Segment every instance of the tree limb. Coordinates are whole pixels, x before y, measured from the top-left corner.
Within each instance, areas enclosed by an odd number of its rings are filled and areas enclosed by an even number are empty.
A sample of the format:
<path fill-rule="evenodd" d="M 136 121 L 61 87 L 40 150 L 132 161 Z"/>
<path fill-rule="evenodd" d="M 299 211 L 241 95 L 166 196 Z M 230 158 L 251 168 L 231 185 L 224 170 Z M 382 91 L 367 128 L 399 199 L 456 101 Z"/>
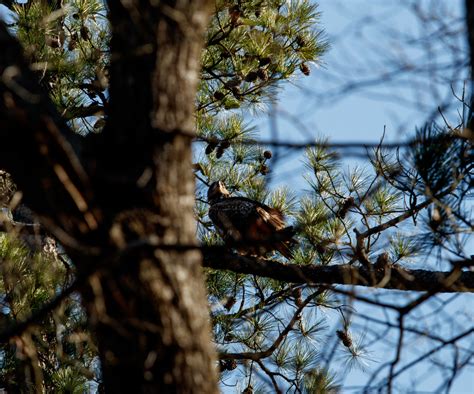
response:
<path fill-rule="evenodd" d="M 330 284 L 351 285 L 410 291 L 447 292 L 474 292 L 474 272 L 456 269 L 452 272 L 442 271 L 432 271 L 419 269 L 415 270 L 393 266 L 388 269 L 382 269 L 373 265 L 370 269 L 347 264 L 326 266 L 309 265 L 301 266 L 266 259 L 243 256 L 229 252 L 225 253 L 211 250 L 204 250 L 204 266 L 215 269 L 222 269 L 244 274 L 251 274 L 291 283 L 304 283 L 316 285 Z M 372 278 L 376 279 L 375 284 Z M 384 284 L 378 287 L 377 284 Z"/>
<path fill-rule="evenodd" d="M 81 106 L 68 108 L 64 115 L 65 119 L 69 120 L 77 118 L 83 118 L 93 116 L 104 115 L 105 111 L 104 106 L 97 104 L 91 104 L 87 106 Z"/>
<path fill-rule="evenodd" d="M 313 293 L 305 299 L 302 303 L 296 310 L 293 314 L 292 318 L 275 340 L 266 350 L 258 352 L 227 353 L 222 353 L 219 355 L 220 359 L 249 359 L 254 361 L 258 361 L 264 358 L 271 356 L 292 329 L 295 324 L 301 317 L 301 313 L 305 307 L 309 304 L 310 301 L 314 299 L 316 293 Z"/>

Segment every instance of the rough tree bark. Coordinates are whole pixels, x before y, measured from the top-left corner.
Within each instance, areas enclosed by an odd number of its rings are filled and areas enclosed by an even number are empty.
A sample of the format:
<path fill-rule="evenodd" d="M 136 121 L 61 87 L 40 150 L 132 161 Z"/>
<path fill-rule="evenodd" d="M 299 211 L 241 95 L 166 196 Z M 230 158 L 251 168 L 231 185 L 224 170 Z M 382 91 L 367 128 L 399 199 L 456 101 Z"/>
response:
<path fill-rule="evenodd" d="M 112 30 L 110 104 L 107 127 L 101 135 L 86 138 L 80 161 L 67 139 L 74 139 L 64 122 L 59 117 L 22 58 L 20 47 L 2 25 L 0 31 L 2 50 L 0 57 L 0 126 L 4 147 L 0 164 L 9 170 L 25 195 L 25 200 L 39 215 L 43 224 L 56 235 L 76 263 L 79 278 L 88 278 L 82 292 L 89 319 L 98 341 L 106 392 L 217 393 L 216 367 L 203 279 L 200 265 L 201 257 L 198 249 L 172 248 L 176 244 L 195 245 L 195 222 L 193 218 L 194 184 L 191 168 L 191 143 L 194 131 L 194 102 L 199 74 L 199 63 L 205 30 L 211 10 L 209 1 L 109 1 Z"/>
<path fill-rule="evenodd" d="M 164 2 L 126 2 L 109 1 L 110 18 L 113 29 L 109 121 L 103 134 L 88 143 L 94 153 L 97 146 L 103 147 L 90 170 L 103 214 L 113 250 L 123 250 L 126 256 L 122 258 L 113 274 L 97 274 L 92 277 L 87 307 L 99 341 L 105 387 L 110 392 L 133 392 L 140 388 L 145 392 L 183 392 L 208 393 L 217 390 L 204 284 L 200 268 L 200 254 L 197 250 L 179 251 L 159 247 L 195 243 L 195 222 L 193 218 L 194 184 L 191 168 L 191 143 L 194 131 L 194 103 L 199 74 L 199 61 L 210 8 L 206 1 Z"/>

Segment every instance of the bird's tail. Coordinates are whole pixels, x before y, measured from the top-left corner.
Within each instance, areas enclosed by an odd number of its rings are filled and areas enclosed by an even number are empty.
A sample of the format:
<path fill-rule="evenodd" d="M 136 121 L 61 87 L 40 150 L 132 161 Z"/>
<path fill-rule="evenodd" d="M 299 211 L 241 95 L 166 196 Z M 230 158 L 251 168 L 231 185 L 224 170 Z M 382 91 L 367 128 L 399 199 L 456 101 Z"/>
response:
<path fill-rule="evenodd" d="M 277 232 L 277 236 L 279 240 L 278 244 L 276 246 L 276 250 L 282 254 L 285 258 L 289 259 L 293 259 L 293 250 L 294 246 L 298 244 L 298 241 L 294 238 L 295 232 L 294 228 L 291 226 L 289 226 Z"/>

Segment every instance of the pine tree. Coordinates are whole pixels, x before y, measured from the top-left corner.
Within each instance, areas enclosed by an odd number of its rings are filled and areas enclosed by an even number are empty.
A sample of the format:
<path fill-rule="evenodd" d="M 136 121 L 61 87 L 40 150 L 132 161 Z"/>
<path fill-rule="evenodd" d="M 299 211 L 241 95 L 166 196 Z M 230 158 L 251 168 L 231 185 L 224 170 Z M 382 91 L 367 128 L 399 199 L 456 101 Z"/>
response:
<path fill-rule="evenodd" d="M 175 205 L 192 197 L 192 170 L 197 182 L 194 215 L 198 223 L 197 236 L 203 251 L 208 300 L 222 386 L 231 381 L 240 392 L 281 392 L 338 393 L 338 375 L 332 371 L 334 348 L 340 349 L 345 365 L 362 367 L 372 360 L 366 343 L 351 327 L 352 309 L 346 303 L 354 294 L 332 285 L 351 284 L 392 289 L 429 291 L 473 291 L 472 277 L 460 263 L 444 274 L 412 270 L 407 262 L 420 255 L 456 256 L 456 261 L 471 265 L 459 237 L 470 231 L 466 198 L 472 183 L 472 147 L 463 132 L 471 115 L 464 116 L 454 130 L 432 124 L 424 126 L 408 149 L 398 154 L 376 146 L 366 167 L 343 171 L 339 154 L 325 141 L 318 141 L 305 152 L 309 191 L 302 196 L 288 189 L 270 189 L 267 175 L 272 171 L 272 147 L 259 145 L 257 132 L 246 121 L 245 114 L 265 110 L 287 79 L 306 77 L 328 49 L 318 19 L 317 5 L 308 1 L 219 1 L 178 7 L 172 3 L 134 2 L 123 4 L 91 0 L 7 2 L 12 13 L 8 32 L 22 42 L 23 56 L 5 29 L 0 35 L 1 43 L 11 49 L 0 57 L 0 70 L 3 74 L 0 125 L 5 131 L 26 119 L 32 123 L 20 137 L 5 137 L 5 144 L 16 147 L 28 164 L 36 163 L 34 181 L 15 156 L 7 153 L 0 164 L 11 172 L 26 203 L 36 212 L 31 224 L 19 219 L 23 202 L 12 183 L 6 182 L 3 227 L 8 233 L 1 237 L 2 275 L 0 291 L 4 303 L 1 326 L 9 340 L 2 345 L 1 385 L 10 391 L 82 392 L 95 385 L 111 392 L 147 391 L 188 392 L 215 392 L 211 349 L 193 229 L 190 223 L 191 204 Z M 298 242 L 290 262 L 276 252 L 263 257 L 238 254 L 226 247 L 208 216 L 207 187 L 222 179 L 233 196 L 241 195 L 279 209 L 296 230 Z M 326 312 L 341 315 L 338 331 L 329 326 Z M 202 68 L 196 94 L 193 85 L 199 56 Z M 202 43 L 198 37 L 212 8 L 212 15 Z M 59 245 L 53 254 L 45 245 L 54 235 Z M 33 72 L 25 71 L 22 55 Z M 26 242 L 30 236 L 40 237 L 38 242 Z M 65 143 L 59 134 L 64 133 L 71 145 Z M 191 166 L 191 139 L 194 152 Z M 43 309 L 51 301 L 54 307 Z"/>

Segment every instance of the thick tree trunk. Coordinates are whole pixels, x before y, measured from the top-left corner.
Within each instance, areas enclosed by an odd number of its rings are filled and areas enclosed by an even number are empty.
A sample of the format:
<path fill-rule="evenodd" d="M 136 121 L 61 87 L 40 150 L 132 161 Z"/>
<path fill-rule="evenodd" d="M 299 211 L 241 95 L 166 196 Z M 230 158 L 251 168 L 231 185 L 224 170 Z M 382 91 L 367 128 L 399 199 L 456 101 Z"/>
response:
<path fill-rule="evenodd" d="M 112 230 L 115 243 L 137 244 L 136 249 L 130 245 L 130 252 L 125 251 L 113 272 L 94 276 L 91 280 L 92 302 L 89 307 L 99 343 L 106 391 L 113 393 L 147 392 L 154 393 L 216 393 L 216 377 L 207 306 L 200 263 L 200 254 L 197 250 L 177 251 L 171 247 L 176 244 L 194 244 L 194 225 L 192 218 L 193 184 L 189 176 L 190 154 L 188 138 L 178 136 L 170 142 L 157 147 L 159 186 L 156 195 L 160 200 L 160 211 L 133 210 L 122 214 Z M 134 229 L 138 229 L 136 238 L 130 237 Z"/>
<path fill-rule="evenodd" d="M 91 278 L 89 290 L 85 293 L 86 303 L 99 345 L 106 391 L 112 393 L 149 392 L 158 393 L 217 393 L 216 366 L 199 250 L 194 248 L 196 227 L 193 215 L 194 197 L 194 181 L 191 169 L 191 143 L 194 130 L 194 103 L 199 74 L 199 63 L 205 29 L 210 12 L 209 4 L 204 1 L 185 1 L 178 4 L 158 1 L 156 7 L 146 2 L 124 2 L 110 1 L 109 6 L 113 32 L 109 122 L 102 136 L 91 139 L 91 150 L 96 153 L 94 161 L 94 185 L 103 211 L 105 228 L 111 230 L 105 235 L 112 246 L 112 255 L 120 255 L 113 270 L 105 270 Z M 105 147 L 101 153 L 96 151 L 98 145 Z"/>
<path fill-rule="evenodd" d="M 199 250 L 195 247 L 195 222 L 193 218 L 194 181 L 191 169 L 191 142 L 194 131 L 194 105 L 204 33 L 210 14 L 210 0 L 180 1 L 113 0 L 109 2 L 112 37 L 110 103 L 107 127 L 101 135 L 87 137 L 81 163 L 68 142 L 75 138 L 56 112 L 22 57 L 20 47 L 0 22 L 0 40 L 2 47 L 0 58 L 0 127 L 4 145 L 1 164 L 10 170 L 31 207 L 38 213 L 43 223 L 60 241 L 77 266 L 79 280 L 89 279 L 82 294 L 99 346 L 105 390 L 112 393 L 217 393 L 216 366 Z"/>

